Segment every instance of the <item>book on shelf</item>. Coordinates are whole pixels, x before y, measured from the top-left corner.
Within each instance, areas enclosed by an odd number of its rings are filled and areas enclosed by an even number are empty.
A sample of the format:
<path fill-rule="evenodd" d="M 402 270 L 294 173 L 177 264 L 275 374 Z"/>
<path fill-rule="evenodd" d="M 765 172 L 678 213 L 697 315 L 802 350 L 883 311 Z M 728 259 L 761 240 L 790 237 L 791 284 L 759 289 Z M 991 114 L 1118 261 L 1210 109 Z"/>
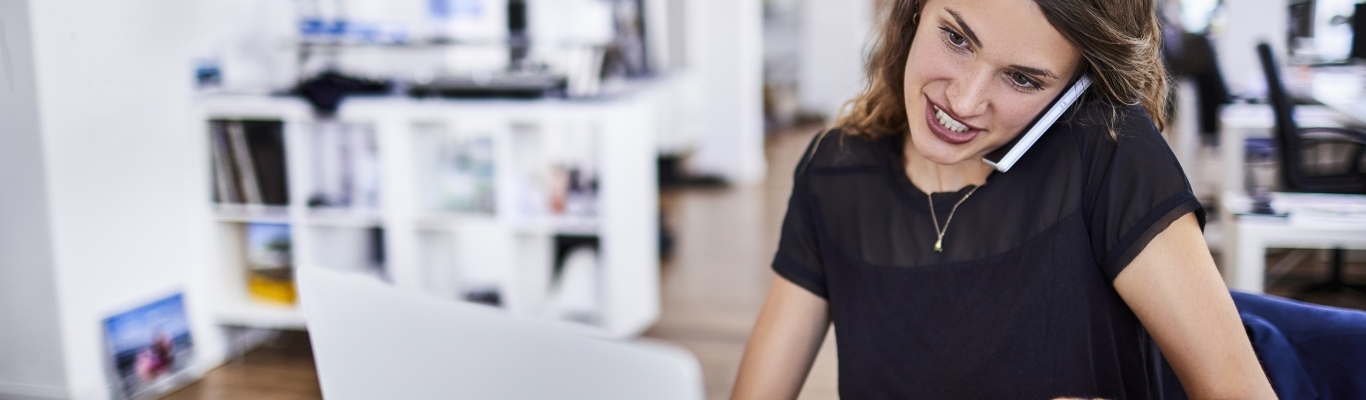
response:
<path fill-rule="evenodd" d="M 246 227 L 247 290 L 250 298 L 258 301 L 282 304 L 294 304 L 297 298 L 294 282 L 294 272 L 292 256 L 292 243 L 289 224 L 249 223 Z"/>
<path fill-rule="evenodd" d="M 365 208 L 374 209 L 379 208 L 380 172 L 377 144 L 373 125 L 333 121 L 321 121 L 313 126 L 313 188 L 308 202 L 311 207 Z"/>
<path fill-rule="evenodd" d="M 215 201 L 222 203 L 255 204 L 285 206 L 289 201 L 284 139 L 282 122 L 261 120 L 211 120 L 210 125 L 210 139 Z"/>
<path fill-rule="evenodd" d="M 221 121 L 211 121 L 210 126 L 210 134 L 214 176 L 214 201 L 221 203 L 243 203 L 243 197 L 234 156 L 228 141 L 227 124 Z"/>
<path fill-rule="evenodd" d="M 261 188 L 258 181 L 253 157 L 247 142 L 244 128 L 240 122 L 229 122 L 226 127 L 226 131 L 233 156 L 234 165 L 238 170 L 242 188 L 243 202 L 247 203 L 258 204 L 262 203 L 261 194 Z"/>
<path fill-rule="evenodd" d="M 260 121 L 243 121 L 244 130 L 257 173 L 257 177 L 262 203 L 272 205 L 287 205 L 289 201 L 284 140 L 283 133 L 283 126 L 280 122 Z"/>

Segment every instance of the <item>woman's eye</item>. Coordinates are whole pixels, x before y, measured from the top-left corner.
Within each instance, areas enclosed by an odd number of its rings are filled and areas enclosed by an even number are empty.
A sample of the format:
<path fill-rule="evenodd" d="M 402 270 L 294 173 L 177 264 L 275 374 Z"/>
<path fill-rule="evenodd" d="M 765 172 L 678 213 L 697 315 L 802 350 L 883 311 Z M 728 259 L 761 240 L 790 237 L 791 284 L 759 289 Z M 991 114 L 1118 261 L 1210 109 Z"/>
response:
<path fill-rule="evenodd" d="M 945 33 L 947 39 L 952 45 L 960 47 L 964 47 L 968 44 L 967 39 L 963 36 L 952 30 L 947 28 L 941 28 Z"/>
<path fill-rule="evenodd" d="M 1041 88 L 1036 82 L 1028 76 L 1019 72 L 1012 72 L 1008 75 L 1012 83 L 1022 89 L 1036 90 Z"/>

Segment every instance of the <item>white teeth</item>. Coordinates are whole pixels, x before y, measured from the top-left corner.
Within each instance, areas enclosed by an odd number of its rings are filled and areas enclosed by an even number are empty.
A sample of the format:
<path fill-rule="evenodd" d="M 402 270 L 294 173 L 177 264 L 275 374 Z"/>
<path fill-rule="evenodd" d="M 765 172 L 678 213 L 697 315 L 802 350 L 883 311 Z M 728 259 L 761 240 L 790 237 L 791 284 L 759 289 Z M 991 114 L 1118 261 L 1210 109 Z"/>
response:
<path fill-rule="evenodd" d="M 964 124 L 954 119 L 936 106 L 933 106 L 936 113 L 936 117 L 939 122 L 951 131 L 960 133 L 968 130 L 968 127 Z"/>

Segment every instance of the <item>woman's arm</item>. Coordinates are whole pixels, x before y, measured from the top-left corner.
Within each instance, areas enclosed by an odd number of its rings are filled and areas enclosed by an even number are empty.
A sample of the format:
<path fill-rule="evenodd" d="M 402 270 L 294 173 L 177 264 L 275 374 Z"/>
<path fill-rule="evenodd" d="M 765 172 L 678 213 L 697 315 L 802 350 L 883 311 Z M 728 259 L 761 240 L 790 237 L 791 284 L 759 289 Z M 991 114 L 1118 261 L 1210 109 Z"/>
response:
<path fill-rule="evenodd" d="M 1212 260 L 1194 214 L 1187 214 L 1158 234 L 1114 280 L 1114 287 L 1151 334 L 1191 398 L 1196 399 L 1270 399 L 1276 397 L 1254 353 L 1234 304 Z"/>
<path fill-rule="evenodd" d="M 795 399 L 804 383 L 829 326 L 830 320 L 827 301 L 779 276 L 775 276 L 764 304 L 746 346 L 735 385 L 731 396 L 732 400 L 747 399 Z"/>

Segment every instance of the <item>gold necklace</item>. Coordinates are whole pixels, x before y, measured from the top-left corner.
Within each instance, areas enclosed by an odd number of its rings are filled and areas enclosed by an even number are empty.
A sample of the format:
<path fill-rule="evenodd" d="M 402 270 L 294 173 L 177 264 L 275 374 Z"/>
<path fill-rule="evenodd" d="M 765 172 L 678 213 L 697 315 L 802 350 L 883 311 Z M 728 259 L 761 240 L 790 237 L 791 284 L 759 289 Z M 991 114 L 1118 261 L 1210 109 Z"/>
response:
<path fill-rule="evenodd" d="M 938 253 L 943 253 L 942 241 L 948 227 L 957 208 L 973 194 L 981 186 L 976 186 L 971 190 L 961 199 L 954 205 L 949 214 L 942 230 L 937 221 L 937 216 L 934 210 L 934 205 L 930 193 L 926 193 L 929 206 L 931 211 L 932 221 L 934 221 L 937 238 L 934 247 L 934 251 Z"/>

